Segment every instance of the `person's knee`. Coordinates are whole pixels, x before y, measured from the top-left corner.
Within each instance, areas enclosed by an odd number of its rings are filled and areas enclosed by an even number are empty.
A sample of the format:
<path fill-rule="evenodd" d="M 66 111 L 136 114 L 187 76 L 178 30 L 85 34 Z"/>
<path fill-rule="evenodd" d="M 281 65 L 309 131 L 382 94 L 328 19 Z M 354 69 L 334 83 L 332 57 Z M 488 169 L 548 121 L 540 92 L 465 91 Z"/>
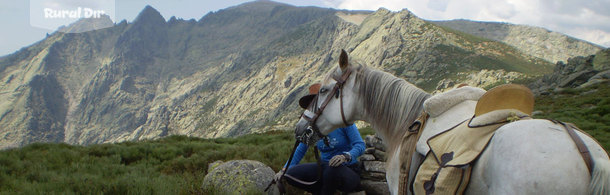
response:
<path fill-rule="evenodd" d="M 342 166 L 338 166 L 340 167 L 328 167 L 324 172 L 324 178 L 327 179 L 331 179 L 333 181 L 339 179 L 340 175 L 341 177 L 341 172 Z"/>

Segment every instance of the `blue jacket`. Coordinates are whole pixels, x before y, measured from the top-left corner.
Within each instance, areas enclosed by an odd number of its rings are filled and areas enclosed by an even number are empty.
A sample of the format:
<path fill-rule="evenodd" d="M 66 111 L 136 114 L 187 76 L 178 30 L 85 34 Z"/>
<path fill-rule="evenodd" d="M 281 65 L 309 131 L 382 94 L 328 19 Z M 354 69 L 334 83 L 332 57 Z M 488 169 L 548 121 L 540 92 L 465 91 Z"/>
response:
<path fill-rule="evenodd" d="M 316 144 L 321 154 L 320 156 L 323 163 L 328 163 L 333 156 L 341 154 L 349 152 L 351 156 L 351 162 L 347 163 L 347 165 L 352 165 L 358 162 L 357 159 L 360 155 L 362 155 L 365 149 L 365 144 L 355 124 L 350 126 L 342 128 L 339 128 L 331 132 L 328 136 L 329 142 L 329 146 L 325 146 L 323 139 L 319 140 Z M 295 151 L 293 159 L 290 166 L 298 165 L 302 159 L 309 148 L 306 144 L 300 143 Z"/>

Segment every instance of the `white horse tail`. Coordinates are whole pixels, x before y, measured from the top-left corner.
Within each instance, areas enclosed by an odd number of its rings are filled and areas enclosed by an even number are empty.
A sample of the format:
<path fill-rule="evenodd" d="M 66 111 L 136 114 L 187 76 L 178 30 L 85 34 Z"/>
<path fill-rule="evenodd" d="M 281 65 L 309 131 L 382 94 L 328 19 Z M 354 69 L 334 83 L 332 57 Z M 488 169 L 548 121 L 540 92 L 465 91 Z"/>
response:
<path fill-rule="evenodd" d="M 594 169 L 593 169 L 591 181 L 589 187 L 590 193 L 594 195 L 609 195 L 610 193 L 610 161 L 606 159 L 595 158 L 594 161 Z"/>

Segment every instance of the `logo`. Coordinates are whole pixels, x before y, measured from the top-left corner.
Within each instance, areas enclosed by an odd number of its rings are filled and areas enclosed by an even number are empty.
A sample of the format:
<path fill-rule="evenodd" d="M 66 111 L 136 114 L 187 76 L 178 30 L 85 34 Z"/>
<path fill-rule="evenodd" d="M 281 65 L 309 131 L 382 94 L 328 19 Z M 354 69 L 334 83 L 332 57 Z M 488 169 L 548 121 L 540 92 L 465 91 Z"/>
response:
<path fill-rule="evenodd" d="M 78 33 L 97 30 L 114 26 L 115 10 L 115 4 L 114 0 L 30 0 L 30 25 L 35 27 L 69 33 Z"/>
<path fill-rule="evenodd" d="M 104 16 L 106 11 L 102 10 L 94 10 L 90 8 L 86 8 L 78 7 L 77 9 L 73 10 L 55 10 L 51 8 L 44 8 L 44 18 L 46 19 L 63 18 L 61 19 L 68 18 L 76 19 L 85 18 L 101 18 L 103 14 Z"/>

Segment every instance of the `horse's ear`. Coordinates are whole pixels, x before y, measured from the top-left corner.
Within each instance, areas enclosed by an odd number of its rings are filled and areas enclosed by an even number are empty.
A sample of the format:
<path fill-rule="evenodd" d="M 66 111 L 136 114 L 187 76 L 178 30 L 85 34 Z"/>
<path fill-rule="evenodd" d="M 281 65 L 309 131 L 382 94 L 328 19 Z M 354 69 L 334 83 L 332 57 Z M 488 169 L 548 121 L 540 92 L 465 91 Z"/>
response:
<path fill-rule="evenodd" d="M 348 56 L 345 50 L 342 49 L 341 52 L 339 60 L 339 64 L 342 71 L 345 71 L 349 64 L 348 60 Z"/>

